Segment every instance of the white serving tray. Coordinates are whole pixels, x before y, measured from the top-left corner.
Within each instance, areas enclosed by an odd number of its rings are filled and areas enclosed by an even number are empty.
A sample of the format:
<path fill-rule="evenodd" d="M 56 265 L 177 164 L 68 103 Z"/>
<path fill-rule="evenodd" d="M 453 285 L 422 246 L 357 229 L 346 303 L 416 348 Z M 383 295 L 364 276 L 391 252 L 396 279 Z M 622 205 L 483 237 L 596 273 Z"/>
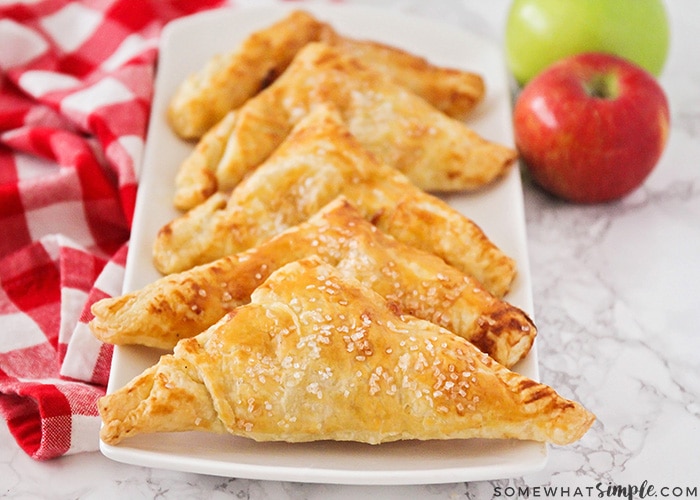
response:
<path fill-rule="evenodd" d="M 125 292 L 138 289 L 160 277 L 152 263 L 152 243 L 160 227 L 178 215 L 172 205 L 175 173 L 182 159 L 190 152 L 192 145 L 177 138 L 166 123 L 166 105 L 178 85 L 190 73 L 198 71 L 213 54 L 231 51 L 249 33 L 279 20 L 292 8 L 303 8 L 328 21 L 342 34 L 392 44 L 428 58 L 433 63 L 479 72 L 485 80 L 488 95 L 467 123 L 484 137 L 513 146 L 509 85 L 501 50 L 491 42 L 457 28 L 387 10 L 342 5 L 282 4 L 260 8 L 215 10 L 177 20 L 166 27 L 162 35 L 154 98 L 142 169 L 124 287 Z M 540 443 L 510 440 L 407 441 L 373 446 L 348 442 L 282 443 L 260 443 L 244 438 L 189 432 L 136 436 L 114 446 L 101 443 L 102 454 L 117 461 L 144 466 L 231 477 L 302 482 L 376 485 L 445 483 L 516 477 L 545 467 L 548 447 Z M 518 263 L 518 275 L 507 300 L 532 315 L 533 310 L 526 242 L 522 188 L 519 173 L 516 168 L 490 188 L 474 194 L 452 195 L 446 201 L 481 225 L 489 237 Z M 163 352 L 143 347 L 115 347 L 108 389 L 112 393 L 156 361 Z M 538 378 L 536 346 L 514 370 L 534 379 Z"/>

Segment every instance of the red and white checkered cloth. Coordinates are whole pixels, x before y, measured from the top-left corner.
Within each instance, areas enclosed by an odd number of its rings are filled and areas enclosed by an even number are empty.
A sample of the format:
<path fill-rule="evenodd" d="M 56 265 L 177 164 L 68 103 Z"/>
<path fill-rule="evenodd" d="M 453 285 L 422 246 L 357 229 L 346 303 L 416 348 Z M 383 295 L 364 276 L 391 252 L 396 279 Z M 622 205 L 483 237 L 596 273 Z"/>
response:
<path fill-rule="evenodd" d="M 220 5 L 220 0 L 38 0 L 32 1 L 0 2 L 0 296 L 0 411 L 20 447 L 37 460 L 97 449 L 100 422 L 95 401 L 104 394 L 111 358 L 111 348 L 98 342 L 88 331 L 89 307 L 96 299 L 120 293 L 136 189 L 136 177 L 149 114 L 158 40 L 163 25 L 174 18 Z"/>

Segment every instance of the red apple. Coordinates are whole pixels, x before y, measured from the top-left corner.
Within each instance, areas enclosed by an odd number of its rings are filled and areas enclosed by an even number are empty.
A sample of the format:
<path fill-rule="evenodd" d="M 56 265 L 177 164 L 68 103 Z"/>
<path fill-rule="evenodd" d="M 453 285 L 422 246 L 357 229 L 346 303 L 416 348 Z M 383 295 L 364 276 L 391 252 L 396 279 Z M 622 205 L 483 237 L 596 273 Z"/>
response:
<path fill-rule="evenodd" d="M 611 54 L 587 53 L 566 58 L 556 62 L 527 84 L 517 99 L 514 110 L 514 128 L 516 145 L 534 181 L 550 193 L 569 201 L 581 203 L 596 203 L 619 199 L 641 185 L 656 165 L 666 144 L 670 121 L 668 103 L 664 91 L 650 73 L 626 59 Z"/>

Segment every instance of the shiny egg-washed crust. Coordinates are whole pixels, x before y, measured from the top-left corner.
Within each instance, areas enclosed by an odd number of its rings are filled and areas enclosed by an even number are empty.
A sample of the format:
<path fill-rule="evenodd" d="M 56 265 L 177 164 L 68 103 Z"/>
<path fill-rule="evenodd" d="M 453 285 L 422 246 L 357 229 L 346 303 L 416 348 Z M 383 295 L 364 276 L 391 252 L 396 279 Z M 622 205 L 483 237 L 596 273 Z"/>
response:
<path fill-rule="evenodd" d="M 448 115 L 462 120 L 483 99 L 485 88 L 482 77 L 476 73 L 432 65 L 425 59 L 394 47 L 372 41 L 358 40 L 341 36 L 327 23 L 321 22 L 305 11 L 297 10 L 269 26 L 251 34 L 233 51 L 217 55 L 208 61 L 201 70 L 188 76 L 177 89 L 168 106 L 168 119 L 174 131 L 184 139 L 198 139 L 225 116 L 227 112 L 237 108 L 271 83 L 285 70 L 299 50 L 308 43 L 321 41 L 336 46 L 348 54 L 360 58 L 369 66 L 411 90 Z"/>
<path fill-rule="evenodd" d="M 476 279 L 494 296 L 503 297 L 509 289 L 516 273 L 515 262 L 498 248 L 474 222 L 439 199 L 419 189 L 397 170 L 380 162 L 363 148 L 348 130 L 337 112 L 330 105 L 316 107 L 301 121 L 275 153 L 231 192 L 230 196 L 220 193 L 213 194 L 207 201 L 163 226 L 156 237 L 153 253 L 155 266 L 163 274 L 178 272 L 254 247 L 290 227 L 305 221 L 338 196 L 344 196 L 359 209 L 363 216 L 400 241 L 439 256 L 450 264 Z"/>
<path fill-rule="evenodd" d="M 103 442 L 114 445 L 126 438 L 145 433 L 199 430 L 237 435 L 259 441 L 303 442 L 321 440 L 353 441 L 374 444 L 408 439 L 507 438 L 548 442 L 563 445 L 579 440 L 594 422 L 594 416 L 578 403 L 561 397 L 550 387 L 506 369 L 462 338 L 430 322 L 398 314 L 377 294 L 317 258 L 313 257 L 287 264 L 275 272 L 252 294 L 251 303 L 233 311 L 200 335 L 180 341 L 172 354 L 162 356 L 159 362 L 119 390 L 98 400 L 103 424 L 100 435 Z"/>
<path fill-rule="evenodd" d="M 320 42 L 330 45 L 339 51 L 360 61 L 369 69 L 387 76 L 391 81 L 404 87 L 429 103 L 438 110 L 453 118 L 460 120 L 467 120 L 472 111 L 486 96 L 486 87 L 482 76 L 476 73 L 450 68 L 434 66 L 425 59 L 405 51 L 370 40 L 358 40 L 342 36 L 330 30 L 326 30 Z"/>
<path fill-rule="evenodd" d="M 226 116 L 205 135 L 180 165 L 176 178 L 175 206 L 182 211 L 192 208 L 217 191 L 228 192 L 269 156 L 286 137 L 292 128 L 317 104 L 332 103 L 339 111 L 349 130 L 364 147 L 386 163 L 400 170 L 419 187 L 427 191 L 448 192 L 480 189 L 503 175 L 518 157 L 514 149 L 485 139 L 461 121 L 449 117 L 415 94 L 386 77 L 371 70 L 362 62 L 335 47 L 320 43 L 310 43 L 301 50 L 286 71 L 269 87 Z"/>
<path fill-rule="evenodd" d="M 114 344 L 138 344 L 171 350 L 179 339 L 196 336 L 235 308 L 248 303 L 252 293 L 273 271 L 290 262 L 313 255 L 336 267 L 342 275 L 356 279 L 382 296 L 395 311 L 434 322 L 461 336 L 505 366 L 512 367 L 529 352 L 536 334 L 536 327 L 525 312 L 491 295 L 476 281 L 433 255 L 401 243 L 366 221 L 347 200 L 339 197 L 308 220 L 247 251 L 226 257 L 181 273 L 166 276 L 141 289 L 118 297 L 102 299 L 91 306 L 94 319 L 89 324 L 97 339 Z"/>
<path fill-rule="evenodd" d="M 231 110 L 237 108 L 268 85 L 284 71 L 299 50 L 310 41 L 321 39 L 321 32 L 330 27 L 302 11 L 295 11 L 275 23 L 248 36 L 234 51 L 215 55 L 198 71 L 189 75 L 178 87 L 168 104 L 167 115 L 170 126 L 181 137 L 187 139 L 198 139 Z"/>

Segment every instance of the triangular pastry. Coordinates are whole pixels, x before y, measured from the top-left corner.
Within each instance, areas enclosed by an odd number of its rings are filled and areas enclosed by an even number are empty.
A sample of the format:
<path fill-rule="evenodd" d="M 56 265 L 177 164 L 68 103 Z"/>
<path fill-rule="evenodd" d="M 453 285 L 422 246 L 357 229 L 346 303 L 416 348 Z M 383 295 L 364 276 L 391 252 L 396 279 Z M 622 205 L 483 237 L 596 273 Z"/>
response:
<path fill-rule="evenodd" d="M 247 36 L 234 51 L 215 55 L 197 72 L 191 74 L 179 85 L 168 106 L 167 117 L 172 128 L 181 138 L 196 139 L 202 136 L 228 112 L 239 107 L 247 100 L 262 90 L 284 71 L 299 50 L 307 43 L 321 38 L 321 32 L 329 27 L 303 11 L 294 11 L 284 18 Z"/>
<path fill-rule="evenodd" d="M 330 45 L 341 52 L 359 60 L 369 69 L 388 76 L 392 81 L 406 88 L 429 103 L 438 110 L 455 119 L 464 120 L 468 118 L 472 111 L 485 97 L 486 87 L 482 76 L 476 73 L 432 65 L 429 61 L 410 53 L 385 44 L 367 40 L 358 40 L 339 35 L 335 32 L 326 29 L 320 42 Z"/>
<path fill-rule="evenodd" d="M 188 76 L 180 85 L 169 103 L 168 117 L 173 130 L 182 137 L 188 139 L 199 138 L 230 111 L 239 107 L 277 78 L 286 68 L 300 49 L 308 43 L 321 41 L 338 47 L 345 52 L 361 59 L 369 66 L 407 87 L 450 116 L 462 119 L 483 99 L 485 89 L 482 77 L 476 73 L 432 65 L 425 59 L 397 48 L 370 41 L 358 40 L 339 35 L 328 23 L 320 21 L 307 12 L 296 10 L 269 26 L 254 32 L 232 51 L 214 56 L 201 70 Z"/>
<path fill-rule="evenodd" d="M 305 222 L 293 227 L 253 248 L 177 274 L 168 275 L 138 290 L 113 298 L 102 299 L 92 306 L 93 317 L 90 326 L 97 339 L 114 344 L 139 344 L 171 350 L 179 340 L 197 335 L 235 308 L 248 303 L 252 293 L 273 271 L 290 262 L 313 255 L 336 267 L 342 275 L 356 279 L 382 296 L 394 311 L 434 322 L 463 337 L 507 367 L 511 367 L 529 352 L 536 334 L 535 325 L 523 311 L 491 295 L 477 282 L 435 256 L 397 241 L 364 219 L 347 200 L 340 198 L 332 202 Z"/>
<path fill-rule="evenodd" d="M 302 120 L 272 156 L 258 168 L 228 196 L 218 192 L 205 202 L 167 224 L 159 231 L 154 246 L 154 262 L 157 269 L 165 274 L 182 271 L 228 255 L 246 250 L 307 219 L 339 195 L 343 195 L 360 210 L 363 216 L 400 241 L 437 255 L 450 264 L 478 280 L 490 293 L 502 298 L 508 290 L 515 275 L 515 263 L 494 244 L 475 223 L 439 199 L 419 189 L 398 171 L 380 162 L 365 150 L 348 131 L 338 114 L 330 106 L 320 106 Z"/>
<path fill-rule="evenodd" d="M 270 155 L 314 105 L 331 102 L 339 111 L 349 130 L 364 147 L 386 163 L 400 170 L 420 188 L 430 191 L 458 191 L 479 189 L 505 173 L 517 156 L 514 149 L 485 139 L 462 122 L 447 116 L 413 93 L 382 75 L 370 70 L 358 60 L 333 47 L 320 43 L 310 43 L 299 52 L 289 67 L 273 84 L 224 118 L 206 134 L 180 166 L 176 179 L 175 206 L 183 210 L 192 208 L 217 191 L 229 191 Z"/>
<path fill-rule="evenodd" d="M 98 401 L 104 425 L 100 435 L 103 442 L 114 445 L 126 438 L 144 433 L 199 430 L 237 435 L 260 441 L 304 442 L 322 440 L 354 441 L 373 444 L 407 439 L 508 438 L 567 444 L 579 439 L 591 425 L 595 417 L 577 402 L 560 397 L 552 388 L 506 369 L 466 341 L 433 323 L 394 313 L 380 296 L 313 257 L 283 266 L 253 293 L 251 304 L 238 308 L 198 336 L 178 342 L 173 354 L 163 355 L 158 363 L 122 388 Z"/>

